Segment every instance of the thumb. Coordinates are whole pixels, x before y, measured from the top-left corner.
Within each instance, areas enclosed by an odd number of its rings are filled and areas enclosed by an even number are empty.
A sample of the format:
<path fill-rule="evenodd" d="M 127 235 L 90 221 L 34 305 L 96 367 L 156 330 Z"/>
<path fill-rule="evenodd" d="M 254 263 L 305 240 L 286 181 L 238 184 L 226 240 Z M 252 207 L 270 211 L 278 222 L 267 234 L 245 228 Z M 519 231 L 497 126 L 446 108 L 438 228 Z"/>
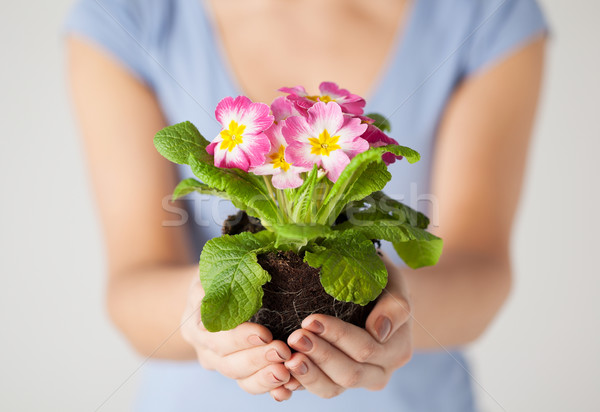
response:
<path fill-rule="evenodd" d="M 411 315 L 411 309 L 400 270 L 387 264 L 388 268 L 388 284 L 379 297 L 375 306 L 367 319 L 366 326 L 367 331 L 377 340 L 381 343 L 385 343 L 398 329 L 410 319 Z"/>

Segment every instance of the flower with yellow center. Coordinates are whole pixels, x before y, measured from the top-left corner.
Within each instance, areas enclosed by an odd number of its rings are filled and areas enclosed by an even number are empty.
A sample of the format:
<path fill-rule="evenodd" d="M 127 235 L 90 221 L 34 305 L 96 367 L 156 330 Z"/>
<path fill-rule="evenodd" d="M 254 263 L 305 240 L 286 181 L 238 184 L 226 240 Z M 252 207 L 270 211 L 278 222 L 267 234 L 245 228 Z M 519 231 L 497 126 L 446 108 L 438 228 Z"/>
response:
<path fill-rule="evenodd" d="M 335 101 L 336 100 L 328 95 L 308 95 L 310 96 L 306 96 L 306 98 L 315 102 L 320 101 L 326 103 L 333 101 Z"/>
<path fill-rule="evenodd" d="M 243 144 L 243 134 L 246 128 L 246 126 L 242 124 L 238 124 L 235 120 L 231 120 L 228 129 L 225 129 L 220 132 L 220 135 L 223 140 L 221 143 L 220 148 L 222 150 L 227 150 L 230 152 L 239 144 Z"/>
<path fill-rule="evenodd" d="M 325 129 L 320 133 L 318 138 L 310 137 L 308 139 L 311 145 L 311 154 L 329 156 L 331 152 L 342 148 L 337 144 L 340 136 L 330 136 L 329 132 Z"/>
<path fill-rule="evenodd" d="M 281 144 L 278 151 L 274 153 L 269 156 L 273 165 L 273 169 L 281 168 L 284 172 L 288 171 L 289 170 L 291 165 L 287 162 L 286 161 L 284 155 L 285 150 L 285 146 Z"/>

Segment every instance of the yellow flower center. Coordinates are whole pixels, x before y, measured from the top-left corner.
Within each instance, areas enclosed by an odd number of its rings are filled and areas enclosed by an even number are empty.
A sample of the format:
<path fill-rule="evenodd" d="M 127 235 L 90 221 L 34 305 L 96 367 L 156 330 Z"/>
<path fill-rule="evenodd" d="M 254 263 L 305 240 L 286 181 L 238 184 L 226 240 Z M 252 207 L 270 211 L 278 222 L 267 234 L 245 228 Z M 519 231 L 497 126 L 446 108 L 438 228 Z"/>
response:
<path fill-rule="evenodd" d="M 284 157 L 285 147 L 284 145 L 281 145 L 277 153 L 274 153 L 269 156 L 274 169 L 279 168 L 281 168 L 284 172 L 288 170 L 289 169 L 291 165 L 287 162 L 286 162 Z"/>
<path fill-rule="evenodd" d="M 325 129 L 317 138 L 312 137 L 308 139 L 312 146 L 311 149 L 311 154 L 320 155 L 324 155 L 329 156 L 330 153 L 341 148 L 337 143 L 339 139 L 339 136 L 330 136 L 329 132 Z"/>
<path fill-rule="evenodd" d="M 220 149 L 226 149 L 231 152 L 236 145 L 243 143 L 243 134 L 245 130 L 246 126 L 242 124 L 240 126 L 235 120 L 231 120 L 228 129 L 225 129 L 220 132 L 220 135 L 223 140 L 220 146 Z"/>
<path fill-rule="evenodd" d="M 310 95 L 312 96 L 307 96 L 305 97 L 315 102 L 320 101 L 326 103 L 331 102 L 336 100 L 332 98 L 328 95 L 322 95 L 324 96 L 318 95 Z"/>

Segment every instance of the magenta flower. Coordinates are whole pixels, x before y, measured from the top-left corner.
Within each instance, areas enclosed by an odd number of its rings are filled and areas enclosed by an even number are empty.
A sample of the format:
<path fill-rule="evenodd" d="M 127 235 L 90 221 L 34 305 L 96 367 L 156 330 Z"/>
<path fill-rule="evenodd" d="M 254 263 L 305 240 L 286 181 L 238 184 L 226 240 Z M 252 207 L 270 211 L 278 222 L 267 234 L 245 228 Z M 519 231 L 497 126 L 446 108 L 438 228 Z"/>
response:
<path fill-rule="evenodd" d="M 216 118 L 224 128 L 206 148 L 208 153 L 214 156 L 214 165 L 223 168 L 238 168 L 247 172 L 250 167 L 261 165 L 265 162 L 265 155 L 270 151 L 270 143 L 268 138 L 263 132 L 273 124 L 274 117 L 269 114 L 269 106 L 262 103 L 254 103 L 248 98 L 244 96 L 239 96 L 234 99 L 230 97 L 226 97 L 219 102 L 215 111 Z"/>
<path fill-rule="evenodd" d="M 282 131 L 286 140 L 289 145 L 286 154 L 295 166 L 312 168 L 313 163 L 325 170 L 329 179 L 333 182 L 337 180 L 345 167 L 356 154 L 366 151 L 369 147 L 368 142 L 360 137 L 367 130 L 367 125 L 362 123 L 360 119 L 343 115 L 340 106 L 334 102 L 317 102 L 307 110 L 307 117 L 297 116 L 289 117 L 286 121 Z"/>
<path fill-rule="evenodd" d="M 398 142 L 394 139 L 388 136 L 382 131 L 380 129 L 373 125 L 374 120 L 364 116 L 357 116 L 362 120 L 363 124 L 367 124 L 367 129 L 360 137 L 364 139 L 369 143 L 369 147 L 375 148 L 392 144 L 398 145 Z M 392 164 L 397 160 L 402 159 L 402 156 L 395 155 L 389 152 L 385 152 L 382 156 L 383 161 L 388 165 Z"/>
<path fill-rule="evenodd" d="M 363 109 L 366 103 L 364 99 L 357 95 L 351 94 L 348 90 L 339 88 L 336 83 L 330 82 L 323 82 L 319 85 L 320 95 L 309 95 L 302 86 L 298 86 L 290 88 L 284 87 L 278 90 L 290 94 L 286 97 L 291 101 L 295 103 L 297 109 L 305 116 L 308 109 L 313 106 L 316 102 L 320 101 L 326 103 L 333 101 L 339 104 L 343 112 L 356 115 L 363 115 Z"/>
<path fill-rule="evenodd" d="M 282 129 L 286 120 L 282 120 L 272 126 L 264 132 L 270 141 L 271 149 L 267 155 L 265 164 L 250 168 L 250 172 L 259 175 L 272 175 L 272 183 L 275 188 L 280 189 L 289 189 L 296 188 L 302 185 L 303 180 L 298 173 L 310 171 L 312 167 L 299 167 L 294 165 L 287 159 L 286 152 L 287 143 L 282 133 Z"/>
<path fill-rule="evenodd" d="M 296 109 L 294 104 L 284 96 L 280 96 L 275 99 L 271 104 L 271 110 L 274 117 L 275 124 L 292 116 L 301 115 Z"/>

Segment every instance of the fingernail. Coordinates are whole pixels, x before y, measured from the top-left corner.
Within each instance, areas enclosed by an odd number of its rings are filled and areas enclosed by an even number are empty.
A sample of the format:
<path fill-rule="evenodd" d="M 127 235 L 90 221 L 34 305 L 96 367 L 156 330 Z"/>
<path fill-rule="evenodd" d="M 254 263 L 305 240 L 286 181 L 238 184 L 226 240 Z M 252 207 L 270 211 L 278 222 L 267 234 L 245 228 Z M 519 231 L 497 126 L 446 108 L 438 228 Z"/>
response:
<path fill-rule="evenodd" d="M 305 336 L 301 336 L 301 338 L 297 340 L 294 344 L 295 347 L 300 351 L 306 352 L 311 350 L 313 346 L 312 342 Z"/>
<path fill-rule="evenodd" d="M 300 375 L 304 375 L 308 372 L 308 368 L 306 364 L 304 362 L 300 362 L 299 364 L 292 368 L 293 372 L 296 374 Z"/>
<path fill-rule="evenodd" d="M 278 402 L 282 402 L 282 400 L 273 395 L 273 399 Z"/>
<path fill-rule="evenodd" d="M 275 374 L 271 373 L 273 382 L 275 383 L 279 383 L 283 382 L 283 380 L 278 378 Z"/>
<path fill-rule="evenodd" d="M 265 357 L 266 357 L 267 360 L 273 362 L 278 362 L 283 361 L 286 359 L 282 357 L 276 349 L 272 349 L 267 352 Z"/>
<path fill-rule="evenodd" d="M 265 341 L 257 335 L 252 335 L 247 338 L 247 339 L 250 344 L 255 346 L 259 346 L 268 343 Z"/>
<path fill-rule="evenodd" d="M 324 331 L 324 327 L 319 321 L 315 320 L 314 320 L 305 328 L 316 334 L 320 334 Z"/>
<path fill-rule="evenodd" d="M 380 343 L 383 343 L 389 336 L 392 326 L 390 319 L 384 316 L 378 318 L 375 326 L 376 332 L 378 336 Z"/>

